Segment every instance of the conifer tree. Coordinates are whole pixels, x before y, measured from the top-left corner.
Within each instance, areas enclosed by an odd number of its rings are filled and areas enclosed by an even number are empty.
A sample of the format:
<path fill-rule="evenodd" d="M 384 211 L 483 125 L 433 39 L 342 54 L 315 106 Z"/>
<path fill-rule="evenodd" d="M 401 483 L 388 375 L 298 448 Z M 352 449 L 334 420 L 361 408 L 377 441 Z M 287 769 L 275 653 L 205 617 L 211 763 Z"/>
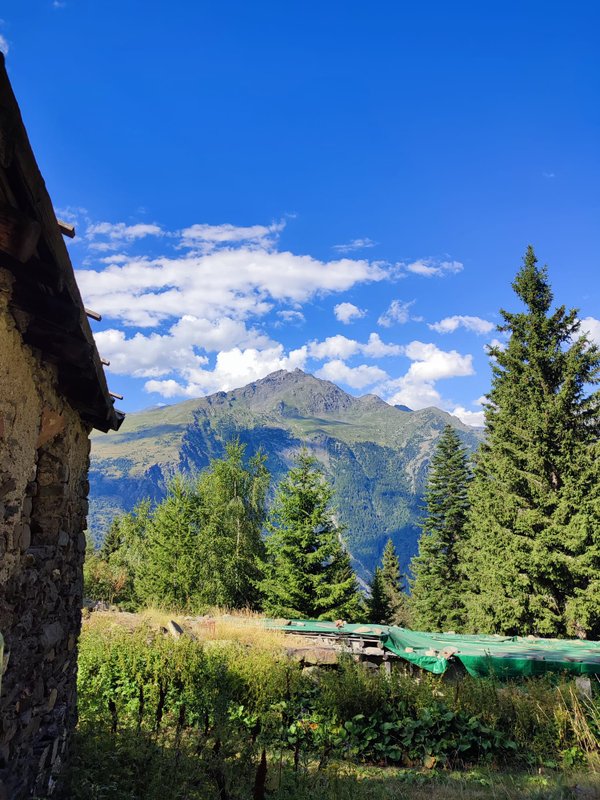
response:
<path fill-rule="evenodd" d="M 381 574 L 382 589 L 388 606 L 388 624 L 405 626 L 409 626 L 410 618 L 409 610 L 407 606 L 407 597 L 404 587 L 405 583 L 401 569 L 398 555 L 391 539 L 388 539 L 382 555 Z"/>
<path fill-rule="evenodd" d="M 382 573 L 381 567 L 377 566 L 374 570 L 372 580 L 370 584 L 370 596 L 367 604 L 368 616 L 369 622 L 376 624 L 391 624 L 391 610 L 389 601 L 383 586 Z"/>
<path fill-rule="evenodd" d="M 266 496 L 270 480 L 270 476 L 265 464 L 266 458 L 260 451 L 245 464 L 244 460 L 245 446 L 236 440 L 227 443 L 225 458 L 212 460 L 210 467 L 199 477 L 196 489 L 199 500 L 200 533 L 198 545 L 202 582 L 200 593 L 205 602 L 234 608 L 255 607 L 258 601 L 259 560 L 264 554 L 262 534 L 266 518 Z"/>
<path fill-rule="evenodd" d="M 299 455 L 295 465 L 279 485 L 267 527 L 269 535 L 266 541 L 266 558 L 263 564 L 264 577 L 260 584 L 265 612 L 270 615 L 296 618 L 353 619 L 359 614 L 360 598 L 348 555 L 340 541 L 342 529 L 335 521 L 331 507 L 333 491 L 325 479 L 316 459 L 304 449 Z"/>
<path fill-rule="evenodd" d="M 490 347 L 494 377 L 485 412 L 486 439 L 480 450 L 470 491 L 471 506 L 463 568 L 468 579 L 467 626 L 473 631 L 549 635 L 574 634 L 596 636 L 600 634 L 600 614 L 597 591 L 600 572 L 600 504 L 598 500 L 598 460 L 594 453 L 600 432 L 599 393 L 589 390 L 599 381 L 600 351 L 579 333 L 578 311 L 561 306 L 551 311 L 553 298 L 545 268 L 539 268 L 531 246 L 512 286 L 525 308 L 517 313 L 501 311 L 504 322 L 498 329 L 509 336 L 506 347 Z"/>
<path fill-rule="evenodd" d="M 136 592 L 143 603 L 178 609 L 194 610 L 198 608 L 198 598 L 200 583 L 200 565 L 198 557 L 198 520 L 196 506 L 196 498 L 190 483 L 180 476 L 176 476 L 169 485 L 166 499 L 156 508 L 146 528 L 144 540 L 144 558 L 143 567 L 136 576 Z"/>
<path fill-rule="evenodd" d="M 425 492 L 425 515 L 418 547 L 418 554 L 411 562 L 412 581 L 410 602 L 414 626 L 419 629 L 436 631 L 459 630 L 463 624 L 464 614 L 459 554 L 464 537 L 469 503 L 467 493 L 470 476 L 467 453 L 461 444 L 460 438 L 452 426 L 446 425 L 432 459 Z"/>

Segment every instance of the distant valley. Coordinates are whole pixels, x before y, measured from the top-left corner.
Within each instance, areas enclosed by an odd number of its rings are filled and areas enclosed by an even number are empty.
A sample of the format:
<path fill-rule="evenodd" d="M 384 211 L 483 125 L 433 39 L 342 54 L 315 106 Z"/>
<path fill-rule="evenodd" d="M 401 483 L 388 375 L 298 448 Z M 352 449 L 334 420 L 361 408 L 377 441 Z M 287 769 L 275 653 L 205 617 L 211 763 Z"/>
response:
<path fill-rule="evenodd" d="M 162 499 L 170 477 L 178 470 L 191 475 L 207 466 L 211 458 L 222 456 L 226 442 L 236 436 L 247 445 L 248 455 L 262 447 L 275 485 L 289 466 L 299 448 L 304 444 L 318 457 L 334 487 L 339 518 L 346 527 L 346 541 L 360 576 L 366 578 L 378 560 L 388 537 L 393 538 L 404 568 L 415 551 L 419 530 L 417 526 L 428 464 L 445 424 L 452 424 L 468 448 L 475 449 L 483 434 L 435 407 L 417 411 L 391 406 L 372 394 L 356 398 L 333 384 L 298 370 L 292 372 L 280 371 L 240 389 L 128 415 L 119 433 L 93 434 L 90 476 L 90 527 L 96 539 L 100 539 L 116 512 L 132 509 L 142 498 Z"/>

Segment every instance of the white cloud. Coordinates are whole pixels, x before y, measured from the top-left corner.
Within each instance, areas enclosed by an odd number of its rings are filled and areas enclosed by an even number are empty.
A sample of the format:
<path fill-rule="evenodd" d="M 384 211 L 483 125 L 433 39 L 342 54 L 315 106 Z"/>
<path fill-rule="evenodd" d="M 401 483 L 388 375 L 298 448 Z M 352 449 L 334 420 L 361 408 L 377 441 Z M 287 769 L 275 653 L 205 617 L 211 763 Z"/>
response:
<path fill-rule="evenodd" d="M 201 366 L 183 371 L 184 381 L 177 381 L 173 379 L 147 381 L 144 387 L 147 392 L 160 394 L 165 397 L 199 397 L 219 390 L 226 391 L 243 386 L 264 377 L 272 372 L 283 369 L 290 370 L 303 367 L 306 359 L 306 348 L 300 348 L 285 355 L 283 346 L 276 343 L 273 347 L 261 350 L 250 348 L 244 350 L 236 348 L 218 353 L 214 370 L 206 369 Z"/>
<path fill-rule="evenodd" d="M 489 354 L 489 349 L 494 348 L 503 351 L 506 349 L 507 343 L 506 341 L 503 341 L 497 338 L 494 338 L 488 343 L 483 346 L 484 351 Z"/>
<path fill-rule="evenodd" d="M 8 41 L 1 33 L 0 35 L 0 52 L 1 52 L 5 55 L 7 55 L 10 49 Z"/>
<path fill-rule="evenodd" d="M 272 309 L 273 303 L 284 302 L 292 304 L 306 302 L 317 295 L 348 290 L 359 283 L 382 280 L 388 276 L 382 267 L 364 260 L 341 259 L 327 262 L 286 252 L 240 248 L 219 250 L 206 254 L 194 254 L 173 258 L 133 258 L 126 263 L 112 264 L 102 270 L 81 270 L 77 272 L 78 283 L 86 302 L 107 317 L 119 320 L 129 326 L 152 327 L 167 319 L 190 314 L 211 319 L 227 316 L 246 319 L 249 315 L 262 316 Z"/>
<path fill-rule="evenodd" d="M 418 341 L 413 341 L 404 348 L 404 352 L 413 362 L 409 370 L 410 375 L 421 380 L 435 380 L 446 378 L 469 375 L 473 374 L 472 355 L 462 355 L 455 350 L 447 351 L 442 350 L 432 343 L 425 343 Z"/>
<path fill-rule="evenodd" d="M 377 358 L 403 354 L 404 349 L 401 345 L 384 343 L 377 333 L 371 333 L 367 343 L 362 343 L 339 334 L 320 341 L 313 341 L 308 344 L 308 353 L 310 357 L 318 360 L 329 359 L 341 359 L 345 360 L 355 355 L 360 354 L 373 358 Z"/>
<path fill-rule="evenodd" d="M 377 243 L 369 238 L 357 238 L 346 244 L 340 244 L 333 246 L 333 249 L 341 253 L 346 253 L 358 250 L 359 249 L 371 248 L 377 245 Z"/>
<path fill-rule="evenodd" d="M 581 334 L 586 334 L 591 341 L 600 346 L 600 320 L 590 316 L 581 320 L 581 326 L 580 330 Z"/>
<path fill-rule="evenodd" d="M 413 262 L 402 264 L 403 268 L 408 272 L 426 277 L 442 277 L 448 274 L 452 274 L 457 273 L 463 270 L 463 264 L 458 261 L 444 261 L 430 258 L 428 259 L 419 259 Z"/>
<path fill-rule="evenodd" d="M 395 324 L 404 324 L 410 320 L 410 309 L 415 301 L 404 302 L 396 299 L 391 302 L 389 307 L 378 319 L 378 325 L 385 327 L 390 327 Z"/>
<path fill-rule="evenodd" d="M 159 225 L 146 223 L 138 223 L 131 225 L 121 222 L 113 223 L 105 222 L 87 224 L 86 237 L 89 241 L 90 249 L 101 252 L 117 249 L 124 245 L 144 238 L 148 236 L 164 236 L 165 232 Z"/>
<path fill-rule="evenodd" d="M 460 327 L 478 334 L 484 334 L 488 333 L 494 329 L 494 324 L 477 316 L 459 315 L 453 315 L 445 318 L 436 323 L 428 324 L 429 328 L 443 334 L 454 332 Z"/>
<path fill-rule="evenodd" d="M 385 379 L 388 377 L 386 372 L 378 367 L 363 364 L 355 367 L 350 367 L 341 360 L 337 359 L 325 363 L 315 374 L 317 377 L 338 383 L 342 383 L 354 388 L 360 389 Z"/>
<path fill-rule="evenodd" d="M 471 411 L 461 406 L 457 406 L 449 412 L 458 418 L 467 425 L 478 427 L 483 427 L 485 422 L 485 416 L 484 411 Z"/>
<path fill-rule="evenodd" d="M 357 341 L 339 334 L 320 341 L 313 341 L 309 343 L 308 350 L 310 357 L 319 360 L 330 358 L 335 358 L 346 359 L 360 352 L 361 344 Z"/>
<path fill-rule="evenodd" d="M 209 251 L 217 246 L 244 243 L 258 247 L 269 249 L 276 243 L 279 233 L 285 228 L 285 220 L 268 225 L 236 226 L 228 223 L 219 225 L 196 224 L 184 229 L 180 233 L 182 246 L 200 248 Z"/>
<path fill-rule="evenodd" d="M 305 322 L 305 317 L 303 313 L 299 311 L 290 309 L 285 309 L 283 310 L 277 311 L 277 315 L 283 323 L 292 324 L 300 324 Z"/>
<path fill-rule="evenodd" d="M 337 320 L 345 324 L 349 324 L 356 319 L 362 318 L 366 315 L 366 311 L 359 308 L 355 305 L 349 302 L 343 302 L 334 306 L 334 314 Z"/>
<path fill-rule="evenodd" d="M 374 332 L 370 334 L 367 344 L 361 346 L 361 352 L 366 355 L 372 358 L 377 358 L 385 356 L 394 356 L 404 354 L 404 349 L 401 345 L 389 343 L 389 344 L 383 342 L 378 334 Z"/>
<path fill-rule="evenodd" d="M 382 385 L 381 390 L 391 404 L 398 404 L 417 409 L 433 405 L 443 407 L 447 405 L 434 385 L 437 380 L 470 375 L 474 374 L 471 354 L 463 355 L 454 350 L 445 352 L 433 344 L 414 341 L 403 348 L 405 354 L 412 362 L 406 374 L 398 379 L 392 380 Z"/>
<path fill-rule="evenodd" d="M 159 377 L 175 371 L 187 375 L 190 370 L 207 363 L 207 357 L 199 354 L 198 349 L 208 353 L 235 348 L 271 348 L 276 344 L 254 328 L 248 329 L 243 322 L 227 318 L 211 320 L 185 315 L 164 334 L 153 333 L 148 335 L 139 332 L 128 339 L 123 331 L 111 329 L 96 333 L 95 340 L 102 356 L 110 361 L 110 371 L 119 374 L 127 374 L 137 377 Z"/>

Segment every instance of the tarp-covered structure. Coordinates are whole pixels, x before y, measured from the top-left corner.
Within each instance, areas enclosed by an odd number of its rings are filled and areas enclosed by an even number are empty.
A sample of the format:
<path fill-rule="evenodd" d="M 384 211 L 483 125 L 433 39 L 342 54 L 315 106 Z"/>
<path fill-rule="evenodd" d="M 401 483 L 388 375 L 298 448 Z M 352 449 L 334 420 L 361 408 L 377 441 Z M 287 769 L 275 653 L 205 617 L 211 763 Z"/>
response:
<path fill-rule="evenodd" d="M 567 640 L 495 635 L 469 635 L 450 633 L 435 633 L 419 632 L 400 627 L 368 624 L 344 624 L 314 620 L 293 620 L 282 622 L 271 622 L 272 626 L 298 634 L 377 639 L 381 647 L 408 662 L 435 674 L 443 674 L 453 662 L 459 661 L 469 674 L 475 677 L 493 676 L 502 677 L 518 677 L 538 675 L 550 672 L 564 672 L 579 675 L 600 675 L 600 642 L 583 640 Z"/>

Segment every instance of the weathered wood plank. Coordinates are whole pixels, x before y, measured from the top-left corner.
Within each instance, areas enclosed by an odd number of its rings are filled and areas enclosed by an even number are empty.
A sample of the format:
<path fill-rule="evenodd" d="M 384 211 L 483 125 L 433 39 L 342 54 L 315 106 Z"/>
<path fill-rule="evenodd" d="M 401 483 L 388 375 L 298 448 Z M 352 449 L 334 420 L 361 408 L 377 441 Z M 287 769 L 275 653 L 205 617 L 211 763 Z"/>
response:
<path fill-rule="evenodd" d="M 70 224 L 59 219 L 57 219 L 58 227 L 61 233 L 69 238 L 74 238 L 76 234 L 74 226 Z"/>

